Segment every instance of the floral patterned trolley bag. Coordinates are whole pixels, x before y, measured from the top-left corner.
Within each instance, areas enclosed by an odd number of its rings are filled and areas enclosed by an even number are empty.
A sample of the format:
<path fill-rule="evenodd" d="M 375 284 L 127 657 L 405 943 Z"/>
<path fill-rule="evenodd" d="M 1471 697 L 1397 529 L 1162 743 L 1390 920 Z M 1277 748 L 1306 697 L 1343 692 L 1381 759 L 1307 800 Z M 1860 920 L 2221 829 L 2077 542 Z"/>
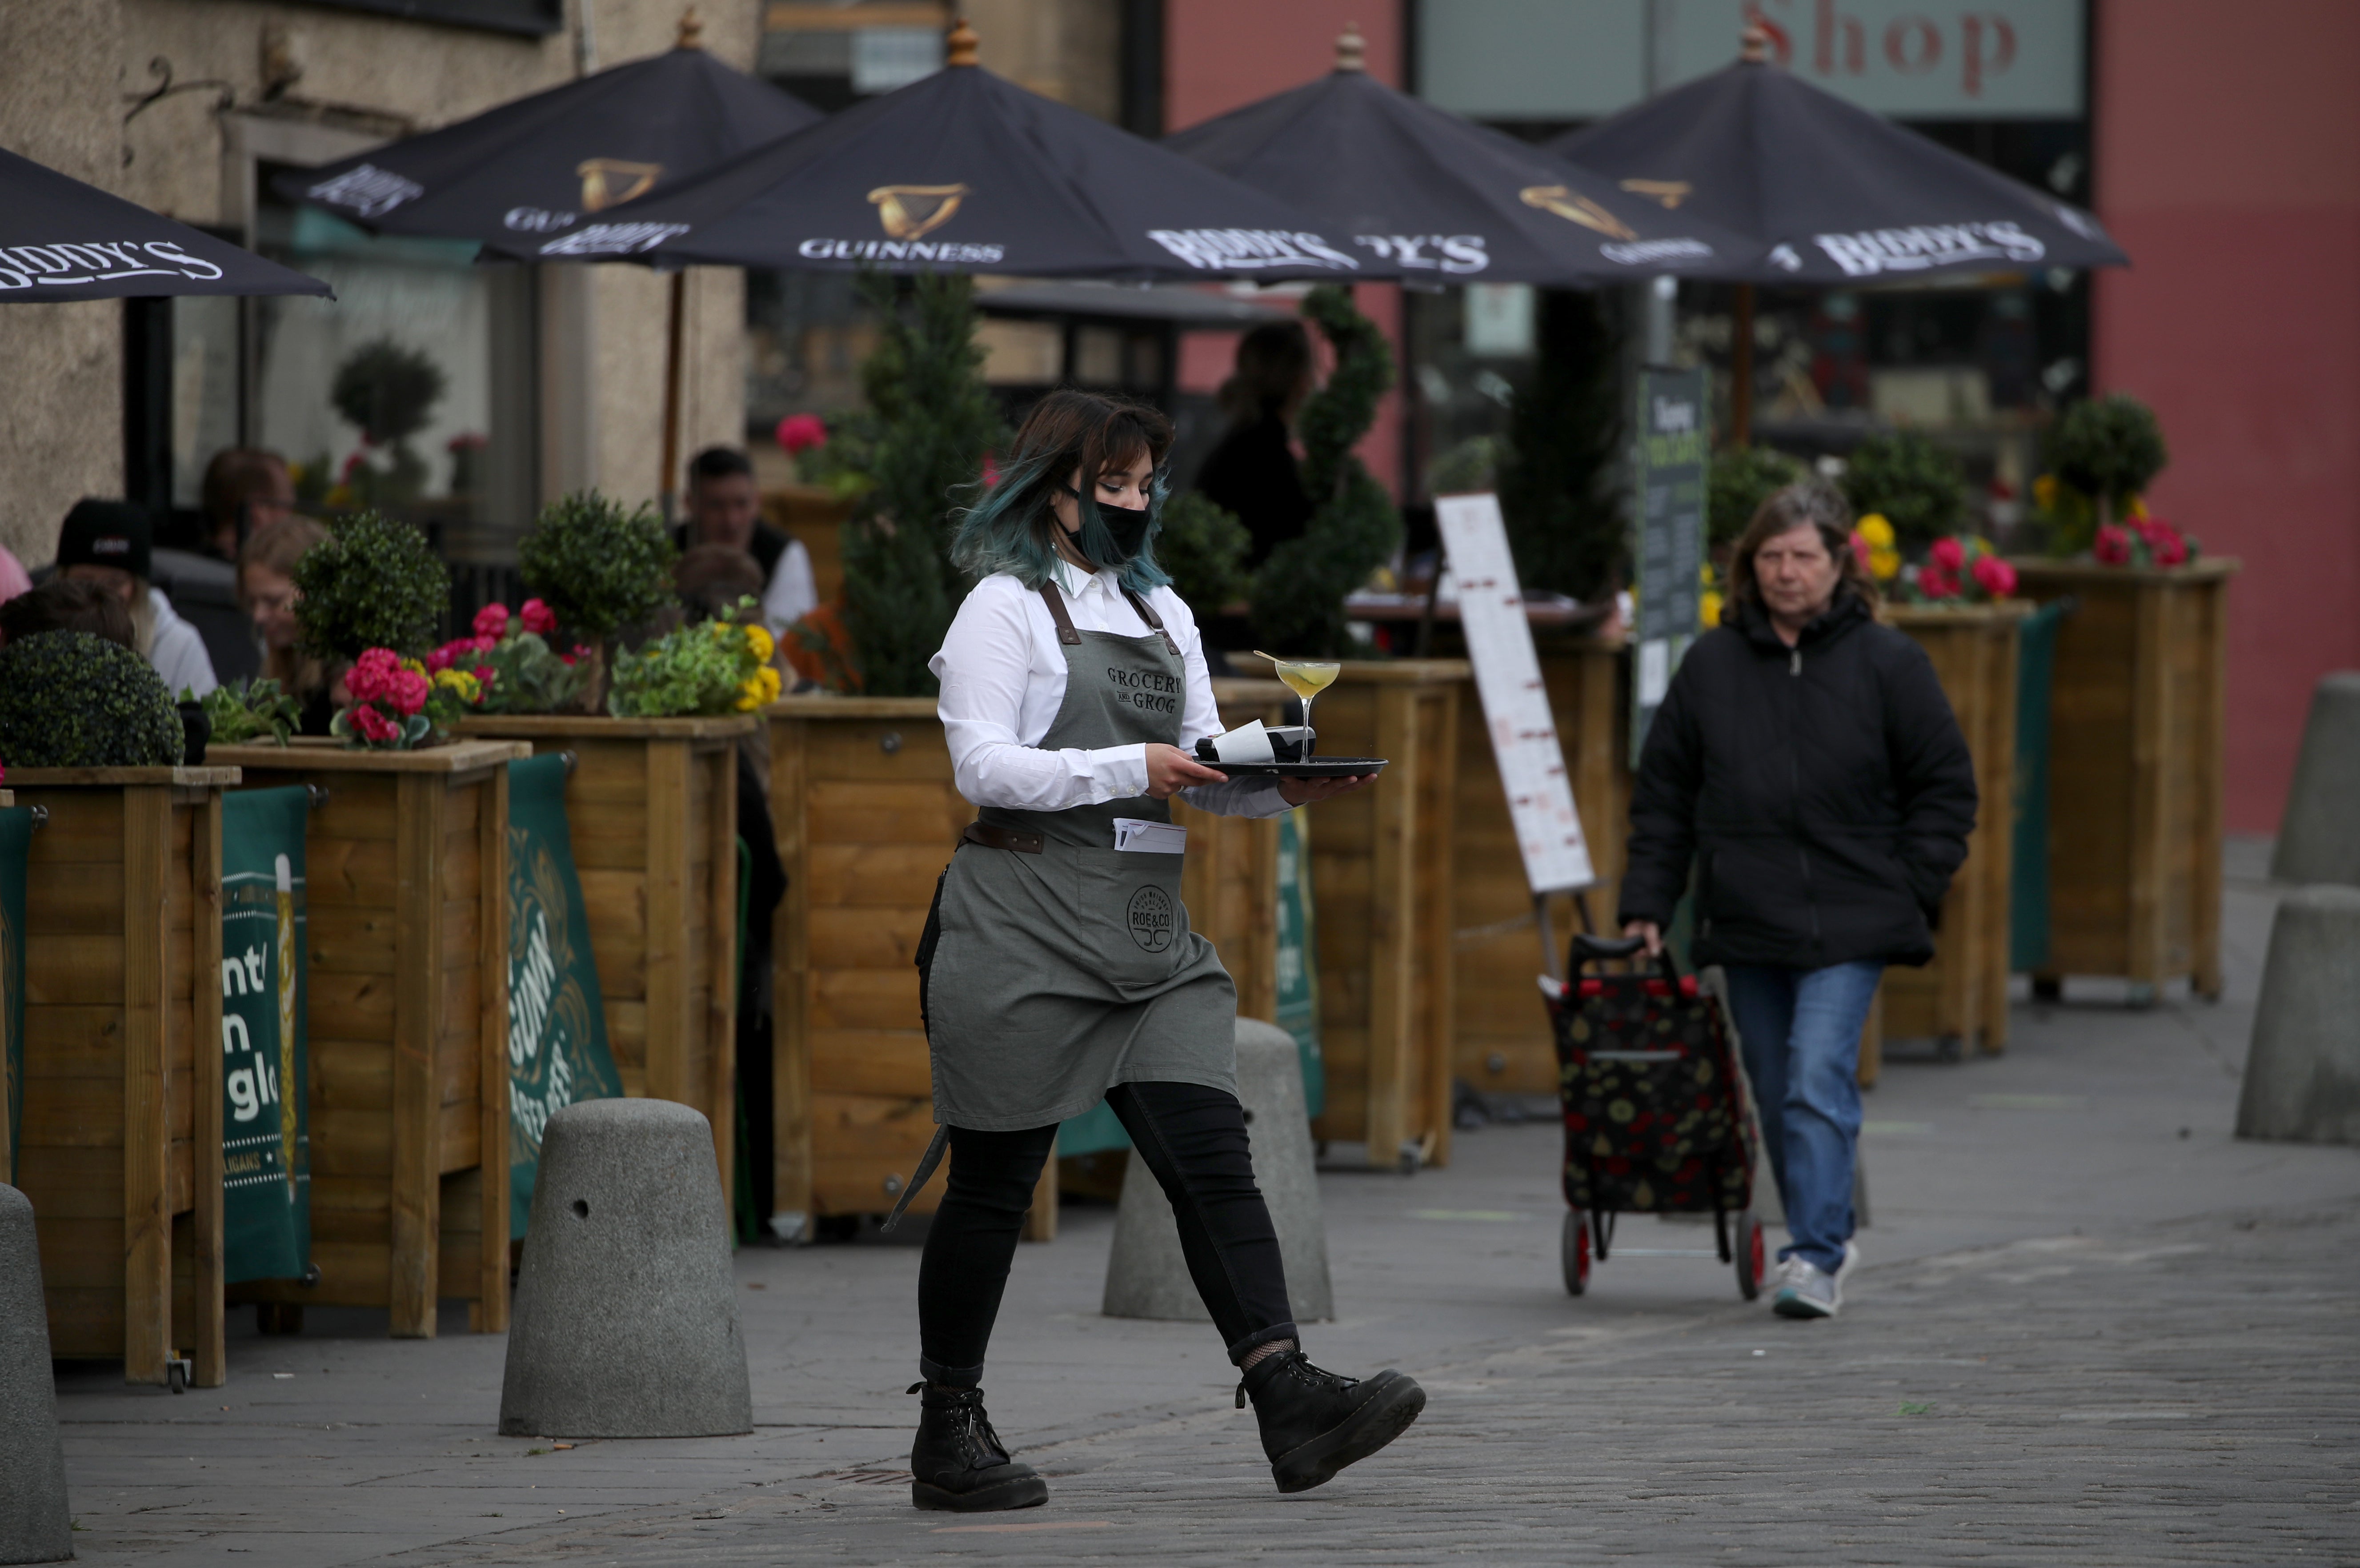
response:
<path fill-rule="evenodd" d="M 1626 1248 L 1634 1255 L 1713 1257 L 1734 1266 L 1742 1296 L 1754 1299 L 1765 1272 L 1764 1225 L 1751 1209 L 1757 1131 L 1721 1004 L 1678 970 L 1668 949 L 1652 971 L 1639 963 L 1643 941 L 1577 936 L 1572 942 L 1570 982 L 1542 978 L 1556 1039 L 1566 1135 L 1563 1187 L 1569 1210 L 1561 1236 L 1564 1281 L 1570 1294 L 1583 1294 L 1592 1263 L 1609 1256 L 1618 1212 L 1712 1215 L 1716 1246 Z M 1603 972 L 1604 963 L 1632 959 L 1629 972 Z"/>

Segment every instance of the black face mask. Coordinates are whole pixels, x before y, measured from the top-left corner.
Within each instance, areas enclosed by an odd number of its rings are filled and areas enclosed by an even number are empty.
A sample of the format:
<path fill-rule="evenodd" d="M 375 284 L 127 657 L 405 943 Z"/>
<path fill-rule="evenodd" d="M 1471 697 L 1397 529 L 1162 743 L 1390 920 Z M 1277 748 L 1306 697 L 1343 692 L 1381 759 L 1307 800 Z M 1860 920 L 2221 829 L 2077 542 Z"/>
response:
<path fill-rule="evenodd" d="M 1151 510 L 1147 508 L 1120 508 L 1098 501 L 1096 508 L 1119 554 L 1114 561 L 1098 563 L 1103 565 L 1120 565 L 1136 556 L 1143 547 L 1151 521 Z M 1065 492 L 1079 499 L 1078 492 L 1069 488 Z"/>

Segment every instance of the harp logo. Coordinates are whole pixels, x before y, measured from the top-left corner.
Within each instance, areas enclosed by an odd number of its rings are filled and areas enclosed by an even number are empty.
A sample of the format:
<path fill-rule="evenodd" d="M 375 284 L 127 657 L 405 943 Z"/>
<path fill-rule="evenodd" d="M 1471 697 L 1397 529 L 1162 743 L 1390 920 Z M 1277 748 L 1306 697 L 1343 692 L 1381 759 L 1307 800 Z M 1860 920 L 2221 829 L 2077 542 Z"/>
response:
<path fill-rule="evenodd" d="M 1625 179 L 1619 183 L 1625 192 L 1657 202 L 1667 210 L 1676 210 L 1687 197 L 1693 193 L 1693 187 L 1687 181 Z"/>
<path fill-rule="evenodd" d="M 867 200 L 878 207 L 881 227 L 890 238 L 905 241 L 918 239 L 947 223 L 956 214 L 970 188 L 962 183 L 933 186 L 896 185 L 879 187 L 869 193 Z"/>
<path fill-rule="evenodd" d="M 1524 203 L 1583 225 L 1618 240 L 1635 240 L 1640 236 L 1604 208 L 1587 198 L 1573 194 L 1565 185 L 1526 187 L 1520 192 L 1520 198 Z"/>
<path fill-rule="evenodd" d="M 581 203 L 585 212 L 595 213 L 646 193 L 661 176 L 663 166 L 659 163 L 646 163 L 607 159 L 588 159 L 576 167 L 581 181 Z"/>

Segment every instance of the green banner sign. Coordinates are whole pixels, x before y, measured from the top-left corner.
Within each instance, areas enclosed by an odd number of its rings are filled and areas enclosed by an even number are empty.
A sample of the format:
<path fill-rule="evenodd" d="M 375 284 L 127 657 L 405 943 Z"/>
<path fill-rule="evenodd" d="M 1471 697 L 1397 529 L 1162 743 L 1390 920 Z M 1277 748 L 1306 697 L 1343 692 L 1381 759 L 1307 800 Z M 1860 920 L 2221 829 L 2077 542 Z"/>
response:
<path fill-rule="evenodd" d="M 231 792 L 224 796 L 222 951 L 224 1197 L 224 1277 L 228 1282 L 301 1277 L 310 1267 L 306 917 L 304 912 L 304 854 L 310 792 L 300 787 Z"/>
<path fill-rule="evenodd" d="M 622 1096 L 623 1090 L 610 1054 L 585 901 L 572 854 L 564 796 L 567 768 L 563 756 L 552 752 L 509 764 L 509 1004 L 511 1235 L 525 1234 L 543 1131 L 551 1114 L 577 1101 Z"/>
<path fill-rule="evenodd" d="M 33 815 L 29 807 L 0 808 L 0 1095 L 4 1095 L 7 1160 L 1 1172 L 13 1186 L 21 1140 L 24 1072 L 24 1003 L 27 871 Z"/>
<path fill-rule="evenodd" d="M 1305 811 L 1297 807 L 1280 817 L 1276 972 L 1276 1023 L 1298 1042 L 1308 1114 L 1316 1119 L 1324 1113 L 1325 1075 L 1319 1032 L 1316 933 L 1311 872 Z"/>

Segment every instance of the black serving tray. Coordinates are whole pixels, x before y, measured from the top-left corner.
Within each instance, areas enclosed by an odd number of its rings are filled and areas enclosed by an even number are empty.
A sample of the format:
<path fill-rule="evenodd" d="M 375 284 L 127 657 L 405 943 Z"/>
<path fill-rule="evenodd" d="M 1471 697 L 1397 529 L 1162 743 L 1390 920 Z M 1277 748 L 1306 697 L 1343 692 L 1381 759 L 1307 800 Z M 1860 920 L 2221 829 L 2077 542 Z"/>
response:
<path fill-rule="evenodd" d="M 1202 764 L 1218 769 L 1232 778 L 1267 777 L 1283 778 L 1328 778 L 1379 774 L 1385 766 L 1387 759 L 1316 757 L 1308 761 L 1260 763 L 1232 763 L 1207 760 Z"/>

